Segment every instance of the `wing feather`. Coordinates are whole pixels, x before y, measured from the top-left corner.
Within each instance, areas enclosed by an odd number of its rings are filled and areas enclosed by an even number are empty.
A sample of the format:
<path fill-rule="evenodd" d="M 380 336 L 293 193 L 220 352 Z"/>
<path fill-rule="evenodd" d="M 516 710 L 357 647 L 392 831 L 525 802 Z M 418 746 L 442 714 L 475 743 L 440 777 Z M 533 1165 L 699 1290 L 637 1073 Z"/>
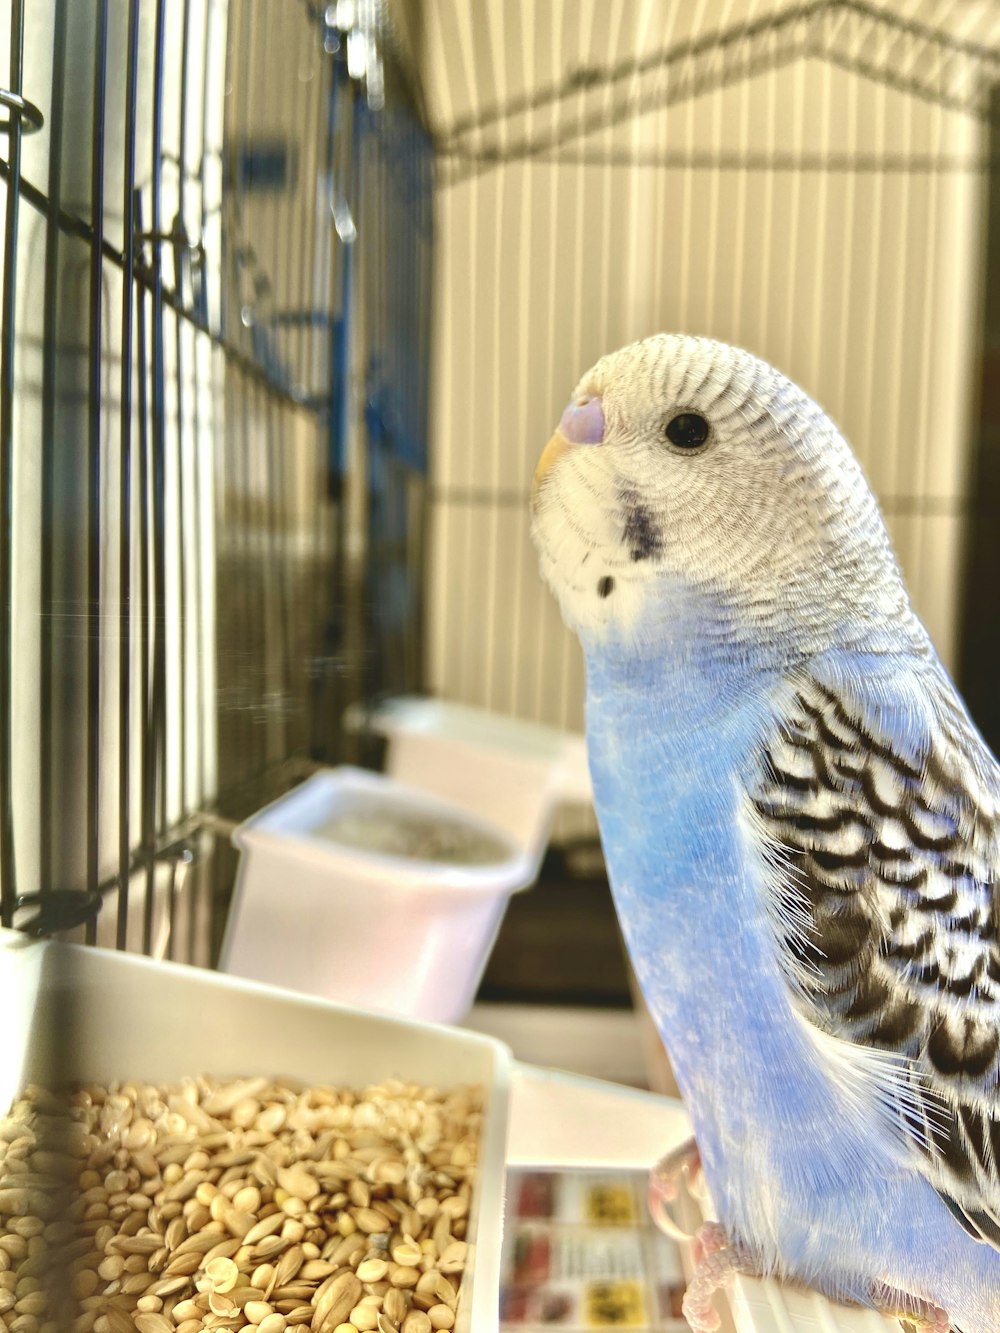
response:
<path fill-rule="evenodd" d="M 792 709 L 761 752 L 751 791 L 755 821 L 765 834 L 767 859 L 780 867 L 772 907 L 781 963 L 800 1012 L 819 1032 L 852 1044 L 856 1054 L 886 1052 L 900 1062 L 890 1083 L 898 1115 L 921 1168 L 969 1234 L 1000 1248 L 1000 844 L 1000 771 L 943 672 L 932 664 L 898 688 L 898 700 L 883 683 L 877 690 L 831 683 L 814 675 L 796 679 Z M 922 690 L 926 707 L 914 708 L 906 690 Z"/>

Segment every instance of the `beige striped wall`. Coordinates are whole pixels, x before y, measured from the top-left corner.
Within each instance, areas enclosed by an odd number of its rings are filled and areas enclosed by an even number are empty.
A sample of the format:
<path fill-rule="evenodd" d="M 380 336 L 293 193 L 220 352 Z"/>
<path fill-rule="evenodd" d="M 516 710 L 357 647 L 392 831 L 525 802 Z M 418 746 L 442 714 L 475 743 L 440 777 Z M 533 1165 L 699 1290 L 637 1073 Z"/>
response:
<path fill-rule="evenodd" d="M 946 661 L 953 663 L 979 313 L 984 124 L 969 112 L 945 109 L 819 60 L 802 59 L 575 140 L 554 156 L 511 162 L 441 186 L 438 194 L 432 440 L 432 506 L 427 668 L 430 687 L 445 697 L 572 728 L 583 725 L 580 652 L 539 581 L 527 529 L 527 494 L 534 462 L 580 373 L 606 350 L 659 330 L 686 330 L 742 344 L 781 367 L 824 405 L 853 441 L 881 501 L 915 601 Z M 464 42 L 489 10 L 494 66 L 504 41 L 522 45 L 530 82 L 532 62 L 556 57 L 506 29 L 496 6 L 477 6 Z M 455 97 L 469 96 L 468 70 Z M 616 164 L 619 154 L 647 164 Z"/>

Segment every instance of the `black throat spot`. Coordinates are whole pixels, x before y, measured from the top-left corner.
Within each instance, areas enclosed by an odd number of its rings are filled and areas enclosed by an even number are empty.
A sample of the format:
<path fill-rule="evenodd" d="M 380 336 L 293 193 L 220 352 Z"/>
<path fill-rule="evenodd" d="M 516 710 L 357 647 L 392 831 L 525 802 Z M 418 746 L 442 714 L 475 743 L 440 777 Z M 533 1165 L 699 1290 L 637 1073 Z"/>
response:
<path fill-rule="evenodd" d="M 645 506 L 634 489 L 620 492 L 619 499 L 623 511 L 624 525 L 624 540 L 633 563 L 653 558 L 661 553 L 663 546 L 662 532 L 650 509 Z"/>

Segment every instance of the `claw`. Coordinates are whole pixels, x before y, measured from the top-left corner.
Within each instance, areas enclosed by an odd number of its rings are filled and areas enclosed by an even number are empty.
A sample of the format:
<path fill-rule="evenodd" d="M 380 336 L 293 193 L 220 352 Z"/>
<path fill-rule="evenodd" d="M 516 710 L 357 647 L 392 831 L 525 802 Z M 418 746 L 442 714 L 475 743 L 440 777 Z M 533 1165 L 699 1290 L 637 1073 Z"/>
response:
<path fill-rule="evenodd" d="M 923 1333 L 950 1333 L 951 1324 L 946 1310 L 932 1302 L 915 1297 L 881 1283 L 873 1284 L 871 1293 L 874 1306 L 881 1313 L 909 1325 Z"/>
<path fill-rule="evenodd" d="M 696 1266 L 682 1303 L 682 1311 L 693 1333 L 716 1333 L 722 1321 L 711 1303 L 716 1292 L 727 1285 L 735 1273 L 753 1274 L 757 1271 L 748 1252 L 742 1245 L 730 1241 L 721 1225 L 715 1221 L 704 1224 L 696 1233 L 692 1248 Z"/>
<path fill-rule="evenodd" d="M 647 1195 L 649 1212 L 657 1226 L 674 1239 L 691 1240 L 692 1232 L 682 1220 L 686 1213 L 697 1217 L 698 1211 L 691 1198 L 690 1185 L 702 1167 L 697 1142 L 691 1138 L 663 1157 L 650 1172 Z"/>

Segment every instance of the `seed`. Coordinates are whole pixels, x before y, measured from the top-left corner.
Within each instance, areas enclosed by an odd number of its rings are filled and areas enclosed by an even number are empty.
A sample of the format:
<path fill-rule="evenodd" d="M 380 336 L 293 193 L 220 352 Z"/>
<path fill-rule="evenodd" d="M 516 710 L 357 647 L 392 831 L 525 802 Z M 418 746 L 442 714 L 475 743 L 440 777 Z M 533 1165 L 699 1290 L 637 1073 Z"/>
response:
<path fill-rule="evenodd" d="M 428 1316 L 424 1311 L 413 1310 L 406 1317 L 401 1328 L 401 1333 L 431 1333 L 432 1326 Z"/>
<path fill-rule="evenodd" d="M 204 1232 L 189 1236 L 178 1244 L 173 1257 L 190 1254 L 205 1255 L 213 1246 L 216 1242 L 216 1235 L 205 1230 Z M 178 1221 L 182 1219 L 174 1219 Z"/>
<path fill-rule="evenodd" d="M 266 1263 L 256 1266 L 251 1275 L 251 1285 L 258 1288 L 265 1289 L 273 1284 L 275 1271 L 272 1265 Z"/>
<path fill-rule="evenodd" d="M 174 1333 L 174 1323 L 161 1313 L 149 1312 L 135 1315 L 133 1322 L 140 1333 Z"/>
<path fill-rule="evenodd" d="M 204 1271 L 211 1284 L 213 1292 L 224 1293 L 231 1291 L 236 1285 L 239 1278 L 239 1270 L 237 1265 L 231 1258 L 223 1257 L 217 1257 L 206 1263 Z"/>
<path fill-rule="evenodd" d="M 457 1240 L 450 1243 L 440 1255 L 438 1265 L 441 1271 L 445 1273 L 460 1272 L 465 1268 L 468 1246 L 466 1242 Z"/>
<path fill-rule="evenodd" d="M 444 1330 L 453 1328 L 455 1321 L 455 1316 L 452 1310 L 445 1304 L 434 1304 L 427 1312 L 431 1328 Z"/>
<path fill-rule="evenodd" d="M 134 1255 L 148 1255 L 154 1253 L 160 1246 L 163 1240 L 160 1236 L 148 1233 L 144 1235 L 128 1237 L 120 1241 L 118 1247 L 123 1254 Z"/>
<path fill-rule="evenodd" d="M 195 1273 L 201 1264 L 202 1254 L 195 1252 L 188 1252 L 171 1259 L 164 1269 L 165 1274 L 172 1277 L 189 1276 Z"/>
<path fill-rule="evenodd" d="M 370 1305 L 359 1304 L 351 1310 L 348 1317 L 349 1323 L 357 1330 L 367 1331 L 376 1329 L 378 1320 L 378 1312 Z"/>
<path fill-rule="evenodd" d="M 314 1297 L 315 1312 L 313 1324 L 315 1328 L 322 1329 L 328 1322 L 335 1325 L 344 1322 L 350 1312 L 363 1294 L 363 1285 L 353 1272 L 345 1272 L 328 1280 L 329 1286 L 325 1283 L 319 1288 L 318 1297 Z"/>
<path fill-rule="evenodd" d="M 136 1295 L 144 1293 L 153 1282 L 156 1276 L 146 1271 L 129 1273 L 121 1282 L 121 1291 L 125 1294 Z M 134 1260 L 140 1256 L 133 1256 Z"/>
<path fill-rule="evenodd" d="M 247 1232 L 243 1238 L 244 1243 L 248 1245 L 255 1245 L 260 1241 L 278 1231 L 283 1224 L 283 1215 L 279 1212 L 259 1221 Z"/>
<path fill-rule="evenodd" d="M 311 1259 L 304 1264 L 298 1273 L 299 1279 L 311 1281 L 324 1279 L 336 1271 L 336 1267 L 329 1262 L 319 1259 Z M 305 1245 L 301 1249 L 305 1254 Z"/>
<path fill-rule="evenodd" d="M 93 1294 L 96 1290 L 100 1280 L 98 1275 L 93 1269 L 85 1269 L 73 1275 L 70 1282 L 71 1294 L 77 1299 L 82 1299 Z"/>
<path fill-rule="evenodd" d="M 395 1287 L 404 1288 L 414 1287 L 418 1279 L 418 1274 L 415 1267 L 394 1264 L 389 1267 L 388 1275 L 390 1283 Z"/>
<path fill-rule="evenodd" d="M 386 1316 L 397 1324 L 401 1323 L 407 1314 L 408 1302 L 402 1291 L 394 1287 L 390 1287 L 383 1296 L 383 1309 Z"/>
<path fill-rule="evenodd" d="M 242 1307 L 249 1301 L 266 1299 L 266 1294 L 263 1288 L 250 1285 L 237 1285 L 228 1294 L 231 1300 L 238 1306 Z"/>
<path fill-rule="evenodd" d="M 262 1133 L 271 1134 L 277 1133 L 285 1123 L 286 1115 L 285 1107 L 279 1104 L 273 1104 L 262 1109 L 256 1119 L 255 1128 Z"/>
<path fill-rule="evenodd" d="M 203 1258 L 203 1266 L 207 1268 L 210 1263 L 219 1257 L 230 1259 L 240 1252 L 242 1243 L 239 1238 L 228 1238 L 221 1241 L 206 1252 Z"/>
<path fill-rule="evenodd" d="M 392 1227 L 390 1220 L 379 1210 L 372 1208 L 358 1208 L 354 1214 L 358 1229 L 367 1234 L 375 1234 L 390 1231 Z"/>
<path fill-rule="evenodd" d="M 157 1281 L 148 1289 L 146 1294 L 165 1297 L 175 1294 L 189 1285 L 189 1279 L 184 1276 L 171 1275 Z"/>
<path fill-rule="evenodd" d="M 0 1237 L 0 1302 L 8 1308 L 0 1333 L 59 1333 L 44 1322 L 43 1264 L 54 1247 L 62 1251 L 80 1310 L 71 1333 L 248 1333 L 314 1329 L 319 1333 L 423 1333 L 453 1327 L 458 1283 L 467 1261 L 466 1229 L 482 1101 L 472 1088 L 446 1092 L 391 1080 L 363 1092 L 291 1088 L 264 1078 L 221 1082 L 189 1077 L 168 1090 L 126 1081 L 109 1089 L 92 1084 L 73 1096 L 73 1124 L 66 1154 L 39 1152 L 33 1125 L 46 1093 L 32 1090 L 15 1108 L 19 1129 L 0 1117 L 0 1201 L 17 1205 L 3 1216 L 6 1234 Z M 37 1185 L 44 1174 L 63 1174 L 80 1190 L 64 1221 L 53 1220 L 54 1199 Z"/>
<path fill-rule="evenodd" d="M 279 1236 L 271 1235 L 265 1237 L 252 1248 L 254 1256 L 258 1261 L 273 1257 L 284 1249 L 287 1243 L 285 1239 Z M 244 1245 L 246 1241 L 244 1236 Z"/>
<path fill-rule="evenodd" d="M 375 1165 L 373 1172 L 375 1180 L 382 1184 L 398 1185 L 404 1182 L 406 1175 L 406 1168 L 404 1163 L 398 1160 L 386 1159 Z"/>
<path fill-rule="evenodd" d="M 291 1281 L 304 1263 L 304 1255 L 301 1247 L 296 1245 L 285 1252 L 278 1261 L 275 1267 L 275 1286 L 280 1287 Z"/>
<path fill-rule="evenodd" d="M 135 1333 L 135 1325 L 126 1312 L 108 1303 L 104 1311 L 111 1333 Z"/>
<path fill-rule="evenodd" d="M 98 1275 L 106 1281 L 111 1281 L 120 1277 L 124 1269 L 124 1259 L 119 1255 L 112 1254 L 103 1260 L 98 1266 Z"/>
<path fill-rule="evenodd" d="M 256 1222 L 253 1216 L 248 1213 L 230 1207 L 222 1219 L 230 1232 L 235 1236 L 243 1238 Z"/>
<path fill-rule="evenodd" d="M 261 1205 L 261 1195 L 259 1189 L 253 1186 L 245 1186 L 233 1196 L 233 1204 L 236 1209 L 251 1214 L 256 1214 Z"/>
<path fill-rule="evenodd" d="M 291 1196 L 303 1201 L 309 1201 L 313 1199 L 321 1192 L 318 1181 L 301 1164 L 290 1168 L 278 1168 L 277 1175 L 279 1184 Z"/>
<path fill-rule="evenodd" d="M 35 1290 L 27 1293 L 17 1299 L 14 1307 L 18 1314 L 37 1315 L 44 1313 L 47 1305 L 47 1293 L 43 1290 Z"/>
<path fill-rule="evenodd" d="M 255 1159 L 250 1173 L 265 1187 L 273 1188 L 276 1184 L 277 1177 L 276 1173 L 277 1169 L 275 1163 L 267 1156 L 261 1153 Z"/>
<path fill-rule="evenodd" d="M 354 1179 L 348 1183 L 347 1193 L 350 1200 L 356 1207 L 367 1208 L 371 1203 L 371 1190 L 367 1183 L 359 1179 Z"/>
<path fill-rule="evenodd" d="M 456 1288 L 444 1274 L 437 1274 L 433 1290 L 439 1301 L 454 1309 L 457 1304 L 458 1294 Z"/>
<path fill-rule="evenodd" d="M 169 1258 L 169 1252 L 166 1247 L 162 1247 L 151 1255 L 148 1262 L 148 1266 L 151 1272 L 158 1273 L 162 1272 Z"/>
<path fill-rule="evenodd" d="M 407 1267 L 415 1267 L 420 1263 L 423 1256 L 420 1247 L 411 1241 L 405 1241 L 392 1249 L 392 1257 L 396 1264 Z"/>

